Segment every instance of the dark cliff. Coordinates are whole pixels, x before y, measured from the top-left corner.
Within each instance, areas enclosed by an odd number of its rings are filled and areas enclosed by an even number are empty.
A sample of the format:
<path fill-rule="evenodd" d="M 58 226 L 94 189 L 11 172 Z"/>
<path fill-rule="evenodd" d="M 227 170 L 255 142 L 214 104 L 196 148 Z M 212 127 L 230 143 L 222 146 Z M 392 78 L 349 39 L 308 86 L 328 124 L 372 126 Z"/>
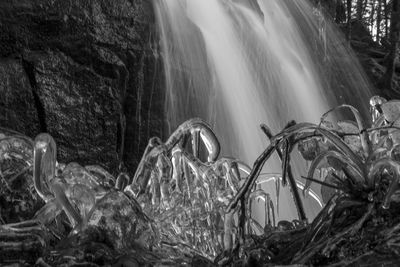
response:
<path fill-rule="evenodd" d="M 158 43 L 151 1 L 141 0 L 69 0 L 45 0 L 25 1 L 7 0 L 0 3 L 0 126 L 16 130 L 31 137 L 35 137 L 39 132 L 47 132 L 54 137 L 59 147 L 58 158 L 64 162 L 76 161 L 82 164 L 101 164 L 114 174 L 121 159 L 133 172 L 149 137 L 154 136 L 162 136 L 163 110 L 163 95 L 161 83 L 162 64 L 158 52 Z M 126 131 L 122 129 L 126 118 Z"/>

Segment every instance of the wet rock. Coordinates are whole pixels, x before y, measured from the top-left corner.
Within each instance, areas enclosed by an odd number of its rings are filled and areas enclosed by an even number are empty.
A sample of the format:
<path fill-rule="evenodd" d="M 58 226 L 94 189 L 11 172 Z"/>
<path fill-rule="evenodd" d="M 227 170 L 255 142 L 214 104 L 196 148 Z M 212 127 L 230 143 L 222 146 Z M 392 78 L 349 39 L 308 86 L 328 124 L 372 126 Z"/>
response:
<path fill-rule="evenodd" d="M 59 145 L 58 159 L 63 162 L 76 161 L 84 165 L 98 163 L 114 174 L 121 159 L 128 165 L 129 171 L 133 172 L 149 137 L 155 135 L 162 136 L 162 106 L 163 100 L 160 81 L 161 65 L 157 50 L 157 45 L 151 1 L 139 0 L 112 0 L 66 1 L 59 0 L 17 1 L 0 2 L 0 92 L 7 97 L 0 99 L 0 125 L 19 130 L 33 138 L 39 131 L 45 131 L 51 134 Z M 122 137 L 125 136 L 125 146 L 121 148 Z M 126 133 L 122 122 L 126 117 Z"/>
<path fill-rule="evenodd" d="M 37 53 L 30 52 L 23 55 L 34 65 L 35 78 L 37 87 L 37 92 L 40 97 L 46 115 L 45 119 L 48 132 L 52 134 L 58 144 L 58 159 L 64 162 L 73 161 L 89 163 L 103 162 L 110 168 L 116 165 L 118 160 L 117 149 L 118 105 L 113 98 L 112 80 L 98 75 L 94 71 L 74 62 L 71 58 L 60 52 L 51 52 Z"/>
<path fill-rule="evenodd" d="M 0 127 L 11 128 L 24 134 L 28 134 L 33 135 L 39 133 L 40 130 L 37 111 L 35 105 L 35 100 L 29 81 L 28 77 L 21 64 L 21 60 L 9 58 L 7 59 L 0 59 Z"/>

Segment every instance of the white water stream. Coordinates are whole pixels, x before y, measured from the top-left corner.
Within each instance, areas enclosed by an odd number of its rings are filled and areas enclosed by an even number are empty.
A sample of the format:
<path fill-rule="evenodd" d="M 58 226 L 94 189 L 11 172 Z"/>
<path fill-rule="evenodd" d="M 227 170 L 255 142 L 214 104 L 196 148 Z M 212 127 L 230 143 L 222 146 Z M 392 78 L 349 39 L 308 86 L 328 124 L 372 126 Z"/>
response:
<path fill-rule="evenodd" d="M 162 42 L 161 46 L 164 63 L 167 94 L 166 99 L 167 120 L 171 131 L 188 118 L 201 117 L 210 123 L 221 141 L 222 155 L 239 158 L 251 166 L 255 160 L 268 144 L 266 137 L 262 134 L 259 125 L 264 122 L 276 133 L 282 129 L 289 120 L 319 122 L 320 116 L 330 108 L 342 102 L 353 103 L 350 96 L 357 96 L 356 102 L 364 101 L 366 105 L 369 98 L 369 86 L 356 60 L 346 48 L 345 41 L 325 19 L 304 0 L 156 0 L 154 2 Z M 298 217 L 287 189 L 281 192 L 279 219 L 291 220 Z M 308 217 L 312 219 L 318 211 L 318 206 L 309 199 L 304 202 Z M 268 164 L 264 172 L 279 172 L 281 166 L 276 156 Z M 266 190 L 274 197 L 276 188 L 272 183 Z"/>

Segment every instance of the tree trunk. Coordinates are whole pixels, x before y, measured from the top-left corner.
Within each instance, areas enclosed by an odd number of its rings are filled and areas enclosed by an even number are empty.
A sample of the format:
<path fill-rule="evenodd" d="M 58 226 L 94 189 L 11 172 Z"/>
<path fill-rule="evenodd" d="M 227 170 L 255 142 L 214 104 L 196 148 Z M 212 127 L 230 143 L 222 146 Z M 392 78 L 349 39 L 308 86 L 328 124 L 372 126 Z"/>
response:
<path fill-rule="evenodd" d="M 363 0 L 357 0 L 357 9 L 356 7 L 357 20 L 360 20 L 361 22 L 363 15 L 364 5 L 363 1 L 364 2 Z"/>
<path fill-rule="evenodd" d="M 346 20 L 346 9 L 344 3 L 340 0 L 336 0 L 336 7 L 335 18 L 335 22 L 339 24 L 345 22 Z"/>
<path fill-rule="evenodd" d="M 378 0 L 377 12 L 377 16 L 376 33 L 376 42 L 379 43 L 380 41 L 381 25 L 381 20 L 382 4 L 382 0 Z"/>
<path fill-rule="evenodd" d="M 399 38 L 400 24 L 400 13 L 399 15 L 400 7 L 400 0 L 393 0 L 392 3 L 391 21 L 390 32 L 390 50 L 385 63 L 386 67 L 386 71 L 382 78 L 381 83 L 381 89 L 386 90 L 392 90 L 392 81 L 394 73 L 396 59 L 397 57 L 397 51 Z"/>
<path fill-rule="evenodd" d="M 389 23 L 389 5 L 388 0 L 385 0 L 384 12 L 385 20 L 385 39 L 387 40 L 389 37 L 389 28 L 388 30 L 389 26 L 388 27 Z"/>
<path fill-rule="evenodd" d="M 371 10 L 369 19 L 370 31 L 372 37 L 373 35 L 373 31 L 374 25 L 375 19 L 374 21 L 375 13 L 375 2 L 374 0 L 371 4 Z"/>
<path fill-rule="evenodd" d="M 352 4 L 352 0 L 347 0 L 347 8 L 346 6 L 347 10 L 347 36 L 346 34 L 347 40 L 349 40 L 351 39 L 351 18 Z"/>

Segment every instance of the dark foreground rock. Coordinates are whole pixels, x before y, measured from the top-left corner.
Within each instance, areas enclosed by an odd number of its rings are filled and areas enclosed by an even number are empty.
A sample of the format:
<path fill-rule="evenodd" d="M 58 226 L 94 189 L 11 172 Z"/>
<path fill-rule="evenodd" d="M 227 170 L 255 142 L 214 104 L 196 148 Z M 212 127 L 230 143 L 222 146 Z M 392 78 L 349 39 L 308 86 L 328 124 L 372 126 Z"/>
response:
<path fill-rule="evenodd" d="M 157 52 L 157 45 L 151 1 L 139 0 L 124 0 L 52 1 L 48 0 L 26 1 L 0 1 L 0 126 L 14 129 L 32 137 L 36 136 L 39 132 L 49 132 L 59 144 L 58 159 L 64 162 L 77 161 L 82 164 L 100 164 L 115 173 L 119 162 L 122 158 L 128 166 L 133 171 L 149 137 L 155 135 L 162 136 L 162 95 L 158 78 L 161 66 Z M 123 121 L 126 117 L 126 131 L 123 135 Z M 125 144 L 121 151 L 121 141 L 125 136 Z"/>

